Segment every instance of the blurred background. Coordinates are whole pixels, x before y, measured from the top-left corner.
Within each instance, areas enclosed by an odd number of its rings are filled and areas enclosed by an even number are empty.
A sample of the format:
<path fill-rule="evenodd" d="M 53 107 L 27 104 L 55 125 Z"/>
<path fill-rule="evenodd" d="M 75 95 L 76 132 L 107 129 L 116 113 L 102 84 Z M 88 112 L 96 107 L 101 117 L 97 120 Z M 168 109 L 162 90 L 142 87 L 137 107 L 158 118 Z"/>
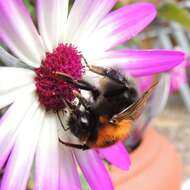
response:
<path fill-rule="evenodd" d="M 145 1 L 137 0 L 122 0 L 120 5 L 133 2 L 150 2 L 154 3 L 157 7 L 158 12 L 158 16 L 156 20 L 137 38 L 129 45 L 136 47 L 148 49 L 151 48 L 177 49 L 181 49 L 187 53 L 187 63 L 188 61 L 188 57 L 190 54 L 190 1 L 188 0 L 143 0 Z M 163 134 L 169 138 L 171 142 L 175 145 L 183 163 L 183 177 L 184 181 L 190 178 L 190 144 L 189 146 L 190 138 L 190 109 L 189 105 L 190 99 L 190 94 L 188 88 L 185 96 L 180 87 L 173 91 L 170 95 L 166 106 L 164 110 L 160 115 L 151 121 L 151 126 L 156 128 Z M 190 69 L 188 63 L 185 67 L 185 74 L 187 78 L 187 85 L 189 85 L 190 73 Z M 190 185 L 189 185 L 184 189 L 190 189 Z"/>

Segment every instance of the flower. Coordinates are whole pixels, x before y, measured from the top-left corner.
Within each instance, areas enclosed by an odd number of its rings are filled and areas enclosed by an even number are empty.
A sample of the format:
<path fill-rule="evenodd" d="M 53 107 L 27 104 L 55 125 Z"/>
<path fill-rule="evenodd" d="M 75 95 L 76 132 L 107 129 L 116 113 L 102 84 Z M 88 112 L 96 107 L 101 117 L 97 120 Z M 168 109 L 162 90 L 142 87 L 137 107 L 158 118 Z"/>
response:
<path fill-rule="evenodd" d="M 185 60 L 183 63 L 177 66 L 168 73 L 170 78 L 170 90 L 171 94 L 175 92 L 180 92 L 181 97 L 188 112 L 190 112 L 190 89 L 188 83 L 188 79 L 187 72 L 189 65 L 187 64 L 189 64 L 188 60 Z"/>
<path fill-rule="evenodd" d="M 77 80 L 91 74 L 84 69 L 83 57 L 87 60 L 88 64 L 107 66 L 112 66 L 116 64 L 128 73 L 135 76 L 146 75 L 163 71 L 168 70 L 180 63 L 183 59 L 183 53 L 179 52 L 157 50 L 145 51 L 137 50 L 133 51 L 129 50 L 114 50 L 113 48 L 138 34 L 141 31 L 154 19 L 156 12 L 154 6 L 148 3 L 139 3 L 127 6 L 115 11 L 111 11 L 117 0 L 75 0 L 75 1 L 69 13 L 68 5 L 69 0 L 36 0 L 37 13 L 38 31 L 33 22 L 26 8 L 21 0 L 0 0 L 0 35 L 3 42 L 18 58 L 22 62 L 18 65 L 25 65 L 25 68 L 19 67 L 0 67 L 0 108 L 10 105 L 9 109 L 3 116 L 0 121 L 0 169 L 5 168 L 3 178 L 1 182 L 0 190 L 22 190 L 26 188 L 27 181 L 31 173 L 31 169 L 34 168 L 34 189 L 49 189 L 53 190 L 60 189 L 81 189 L 79 177 L 77 172 L 76 163 L 78 164 L 92 189 L 113 189 L 112 184 L 102 162 L 94 150 L 82 151 L 64 146 L 58 142 L 58 131 L 60 123 L 55 112 L 56 109 L 60 110 L 64 108 L 64 104 L 60 102 L 60 98 L 69 101 L 73 101 L 74 97 L 72 93 L 73 87 L 65 82 L 56 80 L 51 74 L 55 71 L 60 71 L 70 75 Z M 116 155 L 119 151 L 121 156 L 110 159 L 114 163 L 121 160 L 122 155 L 126 158 L 126 152 L 120 144 L 117 148 L 113 147 Z M 62 130 L 60 135 L 70 141 L 72 137 L 70 133 Z M 129 167 L 129 159 L 122 159 L 122 167 L 126 169 Z M 66 123 L 66 113 L 65 113 L 63 118 Z M 123 151 L 120 153 L 120 146 Z"/>
<path fill-rule="evenodd" d="M 170 77 L 171 85 L 170 83 L 171 87 L 170 87 L 171 89 L 171 93 L 178 91 L 182 85 L 187 84 L 188 79 L 187 78 L 186 69 L 187 65 L 185 60 L 183 63 L 177 66 L 168 73 Z"/>

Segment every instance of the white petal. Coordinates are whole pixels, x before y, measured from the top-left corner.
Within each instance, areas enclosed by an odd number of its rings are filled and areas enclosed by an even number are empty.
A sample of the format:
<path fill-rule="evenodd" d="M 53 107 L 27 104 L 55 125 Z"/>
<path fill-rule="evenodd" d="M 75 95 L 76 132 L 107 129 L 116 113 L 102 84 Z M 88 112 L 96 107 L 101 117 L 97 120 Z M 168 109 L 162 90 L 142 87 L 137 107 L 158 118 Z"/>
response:
<path fill-rule="evenodd" d="M 6 50 L 4 48 L 0 47 L 0 59 L 6 66 L 15 67 L 20 67 L 24 68 L 27 67 L 25 68 L 30 67 L 24 63 L 19 59 L 10 53 Z"/>
<path fill-rule="evenodd" d="M 67 39 L 68 41 L 73 43 L 77 46 L 79 46 L 79 42 L 81 44 L 86 43 L 84 42 L 88 40 L 88 35 L 92 34 L 91 33 L 96 27 L 101 20 L 112 8 L 116 2 L 116 0 L 87 0 L 79 1 L 81 0 L 76 0 L 73 6 L 69 15 L 68 22 L 67 35 L 68 33 Z"/>
<path fill-rule="evenodd" d="M 107 171 L 103 163 L 103 160 L 101 160 L 95 151 L 96 150 L 89 150 L 85 151 L 77 150 L 75 149 L 74 151 L 76 159 L 85 177 L 91 188 L 91 189 L 100 190 L 104 189 L 109 190 L 113 190 L 113 186 L 111 180 Z"/>
<path fill-rule="evenodd" d="M 114 11 L 112 11 L 104 17 L 94 31 L 88 38 L 87 36 L 85 43 L 84 42 L 80 44 L 80 48 L 85 56 L 85 58 L 89 60 L 90 59 L 99 58 L 103 53 L 104 52 L 117 46 L 132 38 L 145 28 L 154 18 L 156 14 L 156 12 L 155 8 L 152 4 L 148 3 L 135 3 L 133 4 L 124 6 L 124 7 Z"/>
<path fill-rule="evenodd" d="M 73 156 L 72 149 L 60 143 L 59 147 L 60 155 L 60 190 L 64 190 L 68 188 L 68 186 L 70 190 L 80 190 L 81 188 L 81 186 L 79 176 L 77 170 L 75 161 Z M 57 125 L 60 130 L 59 131 L 59 137 L 66 142 L 69 142 L 69 138 L 67 137 L 71 134 L 70 133 L 69 131 L 66 132 L 61 126 L 59 119 L 57 117 Z M 62 119 L 62 123 L 63 122 L 65 127 L 69 127 L 67 125 L 67 120 L 68 116 L 66 113 Z M 70 113 L 68 112 L 67 112 L 68 114 Z"/>
<path fill-rule="evenodd" d="M 37 5 L 38 21 L 39 29 L 45 44 L 46 45 L 46 49 L 51 52 L 58 44 L 60 42 L 60 38 L 63 37 L 64 30 L 66 29 L 66 23 L 68 11 L 68 0 L 37 0 Z"/>
<path fill-rule="evenodd" d="M 31 70 L 27 69 L 12 67 L 0 67 L 0 94 L 7 90 L 13 89 L 30 83 L 34 82 L 35 73 Z"/>
<path fill-rule="evenodd" d="M 31 111 L 32 113 L 35 107 L 36 109 L 36 103 L 35 105 L 31 105 L 34 103 L 35 99 L 36 98 L 32 95 L 26 96 L 27 95 L 22 95 L 22 96 L 16 99 L 14 103 L 15 104 L 12 104 L 8 111 L 4 114 L 0 121 L 0 164 L 0 168 L 2 168 L 10 152 L 15 141 L 16 135 L 17 135 L 20 128 L 20 124 L 25 117 L 27 116 L 27 119 L 30 115 L 31 117 Z M 22 100 L 24 99 L 25 101 Z"/>
<path fill-rule="evenodd" d="M 113 11 L 104 18 L 100 24 L 98 28 L 94 33 L 94 39 L 96 44 L 98 43 L 103 50 L 107 50 L 116 47 L 116 46 L 121 44 L 137 35 L 140 32 L 155 18 L 156 14 L 156 10 L 154 6 L 152 4 L 148 3 L 135 3 L 133 4 L 124 6 L 124 7 L 115 11 Z M 106 43 L 103 42 L 106 41 Z"/>
<path fill-rule="evenodd" d="M 67 26 L 68 13 L 69 7 L 68 8 L 69 4 L 69 0 L 59 0 L 59 9 L 61 9 L 57 12 L 59 12 L 59 20 L 60 22 L 58 28 L 59 26 L 58 30 L 61 32 L 59 38 L 59 42 L 61 42 L 65 41 L 66 36 Z"/>
<path fill-rule="evenodd" d="M 21 123 L 22 130 L 20 131 L 15 143 L 14 147 L 7 164 L 5 170 L 1 184 L 1 190 L 25 190 L 30 173 L 30 172 L 32 165 L 36 148 L 38 142 L 41 129 L 41 128 L 43 124 L 43 120 L 45 113 L 45 112 L 38 107 L 39 108 L 33 110 L 34 112 L 23 120 L 22 125 Z M 36 102 L 36 104 L 38 104 L 39 105 L 40 104 Z"/>
<path fill-rule="evenodd" d="M 77 170 L 75 161 L 73 156 L 72 151 L 71 149 L 63 145 L 60 145 L 60 190 L 64 190 L 69 188 L 69 190 L 79 190 L 83 189 L 81 187 L 79 176 Z"/>
<path fill-rule="evenodd" d="M 52 189 L 58 190 L 59 188 L 59 157 L 58 138 L 56 122 L 56 118 L 54 113 L 48 114 L 48 112 L 45 116 L 44 124 L 42 130 L 39 141 L 37 149 L 35 165 L 36 165 L 35 172 L 35 190 L 43 190 L 41 189 L 48 190 L 54 190 Z"/>
<path fill-rule="evenodd" d="M 39 36 L 30 16 L 27 10 L 22 1 L 23 0 L 15 0 L 3 1 L 4 0 L 0 1 L 0 34 L 3 41 L 10 49 L 12 51 L 24 62 L 31 66 L 35 67 L 39 66 L 41 61 L 44 54 L 44 49 Z"/>
<path fill-rule="evenodd" d="M 79 27 L 86 15 L 88 11 L 91 4 L 92 4 L 93 0 L 75 0 L 75 1 L 72 7 L 68 17 L 67 26 L 66 41 L 70 43 L 74 35 L 77 31 Z"/>
<path fill-rule="evenodd" d="M 32 84 L 29 84 L 19 87 L 15 89 L 7 90 L 0 93 L 0 109 L 8 105 L 9 105 L 15 101 L 16 99 L 17 98 L 23 95 L 23 94 L 26 95 L 30 93 L 34 92 L 34 91 L 36 88 L 34 83 L 30 83 Z"/>

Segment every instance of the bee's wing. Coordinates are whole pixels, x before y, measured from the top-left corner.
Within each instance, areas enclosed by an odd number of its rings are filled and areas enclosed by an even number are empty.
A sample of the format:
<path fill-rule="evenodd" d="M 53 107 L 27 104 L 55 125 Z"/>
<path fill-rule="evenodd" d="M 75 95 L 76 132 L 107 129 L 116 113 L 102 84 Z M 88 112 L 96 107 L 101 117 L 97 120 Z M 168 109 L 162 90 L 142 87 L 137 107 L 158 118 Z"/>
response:
<path fill-rule="evenodd" d="M 133 121 L 139 118 L 139 117 L 143 111 L 146 105 L 149 98 L 152 94 L 155 88 L 158 83 L 159 82 L 155 82 L 139 99 L 134 103 L 130 106 L 118 114 L 114 116 L 113 116 L 112 120 L 115 120 L 116 122 L 120 122 L 121 120 L 126 119 L 133 120 Z"/>

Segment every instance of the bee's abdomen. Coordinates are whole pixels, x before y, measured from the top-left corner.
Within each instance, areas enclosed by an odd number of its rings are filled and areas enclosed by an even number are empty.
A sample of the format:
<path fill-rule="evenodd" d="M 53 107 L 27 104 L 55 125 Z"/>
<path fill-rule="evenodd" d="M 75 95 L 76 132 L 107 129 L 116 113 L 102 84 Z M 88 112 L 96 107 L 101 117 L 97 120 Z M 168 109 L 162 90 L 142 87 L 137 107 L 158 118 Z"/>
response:
<path fill-rule="evenodd" d="M 93 148 L 107 147 L 112 145 L 119 141 L 125 139 L 123 138 L 127 138 L 131 130 L 132 122 L 129 120 L 123 120 L 116 126 L 112 125 L 108 125 L 104 127 L 100 128 L 99 129 L 97 139 L 96 141 L 92 143 L 93 142 L 88 142 L 88 145 Z"/>

